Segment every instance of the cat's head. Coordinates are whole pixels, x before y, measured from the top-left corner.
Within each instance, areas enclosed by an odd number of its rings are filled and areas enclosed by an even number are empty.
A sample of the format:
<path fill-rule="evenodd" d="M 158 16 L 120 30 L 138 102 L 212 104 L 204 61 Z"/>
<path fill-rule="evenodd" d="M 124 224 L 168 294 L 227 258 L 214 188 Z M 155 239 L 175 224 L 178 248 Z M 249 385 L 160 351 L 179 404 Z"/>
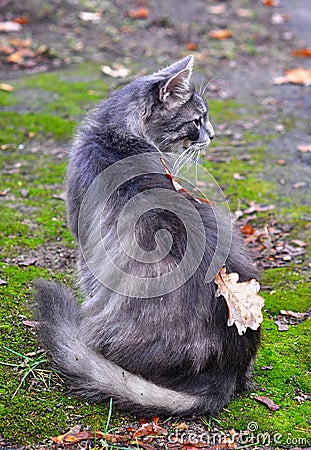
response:
<path fill-rule="evenodd" d="M 194 153 L 207 146 L 214 137 L 214 131 L 209 119 L 208 108 L 206 103 L 202 97 L 196 92 L 191 82 L 191 78 L 194 59 L 192 55 L 187 57 L 158 72 L 143 78 L 142 83 L 147 89 L 147 98 L 145 98 L 145 108 L 143 114 L 143 118 L 146 135 L 161 151 L 176 152 L 188 150 Z"/>

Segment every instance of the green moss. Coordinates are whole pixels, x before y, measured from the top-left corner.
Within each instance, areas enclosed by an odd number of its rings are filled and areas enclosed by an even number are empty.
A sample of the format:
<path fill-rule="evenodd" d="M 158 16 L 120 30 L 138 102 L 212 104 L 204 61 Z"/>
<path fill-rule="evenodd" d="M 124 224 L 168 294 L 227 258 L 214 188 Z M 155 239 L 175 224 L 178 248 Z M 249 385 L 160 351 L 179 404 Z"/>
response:
<path fill-rule="evenodd" d="M 30 132 L 32 134 L 41 141 L 46 141 L 50 138 L 57 140 L 69 139 L 72 134 L 75 122 L 71 120 L 65 120 L 60 117 L 46 114 L 37 114 L 33 113 L 17 114 L 13 112 L 0 112 L 0 120 L 3 127 L 0 137 L 0 145 L 5 145 L 9 147 L 9 150 L 5 150 L 9 153 L 11 146 L 16 145 L 23 144 L 28 140 Z"/>

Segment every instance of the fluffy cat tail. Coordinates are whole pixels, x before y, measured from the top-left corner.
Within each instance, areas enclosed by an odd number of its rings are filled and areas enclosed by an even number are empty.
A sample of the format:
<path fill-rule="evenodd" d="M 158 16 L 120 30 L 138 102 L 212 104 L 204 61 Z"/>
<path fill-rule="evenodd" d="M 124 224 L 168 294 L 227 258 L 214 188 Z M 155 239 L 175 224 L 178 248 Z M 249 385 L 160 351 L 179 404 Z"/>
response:
<path fill-rule="evenodd" d="M 202 397 L 195 396 L 161 387 L 127 371 L 105 358 L 99 353 L 82 342 L 80 327 L 80 305 L 70 290 L 59 284 L 42 281 L 38 281 L 36 287 L 36 306 L 34 310 L 35 318 L 38 323 L 38 333 L 43 346 L 51 356 L 56 367 L 70 385 L 71 389 L 76 395 L 89 401 L 99 402 L 113 398 L 116 405 L 133 413 L 149 415 L 159 414 L 164 415 L 179 415 L 193 413 L 204 410 L 207 406 L 202 404 Z"/>

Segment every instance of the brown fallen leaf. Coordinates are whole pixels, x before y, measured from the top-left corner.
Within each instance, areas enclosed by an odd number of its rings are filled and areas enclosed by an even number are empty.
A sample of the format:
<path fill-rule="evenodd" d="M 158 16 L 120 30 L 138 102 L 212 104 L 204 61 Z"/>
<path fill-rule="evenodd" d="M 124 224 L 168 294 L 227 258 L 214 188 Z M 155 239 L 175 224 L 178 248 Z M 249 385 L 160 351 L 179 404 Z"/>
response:
<path fill-rule="evenodd" d="M 217 297 L 222 295 L 225 299 L 228 305 L 229 315 L 227 325 L 231 326 L 235 324 L 240 335 L 244 334 L 247 328 L 250 328 L 254 330 L 258 329 L 263 319 L 261 308 L 264 306 L 264 301 L 262 297 L 258 295 L 260 289 L 260 285 L 258 281 L 254 279 L 244 282 L 239 282 L 239 275 L 236 273 L 226 273 L 226 268 L 222 267 L 214 280 L 218 287 L 216 294 Z"/>
<path fill-rule="evenodd" d="M 303 319 L 309 315 L 306 311 L 306 313 L 302 312 L 303 313 L 296 312 L 289 310 L 280 310 L 280 314 L 283 315 L 290 317 L 293 317 L 297 319 Z"/>
<path fill-rule="evenodd" d="M 158 425 L 159 417 L 157 416 L 152 419 L 152 422 L 142 423 L 142 421 L 139 423 L 141 423 L 141 427 L 134 432 L 133 435 L 133 439 L 137 439 L 144 436 L 155 436 L 164 435 L 168 434 L 167 430 L 164 428 Z"/>
<path fill-rule="evenodd" d="M 245 235 L 248 236 L 252 235 L 256 232 L 255 227 L 254 229 L 251 225 L 247 223 L 247 224 L 244 225 L 240 227 L 241 232 Z"/>
<path fill-rule="evenodd" d="M 261 403 L 265 404 L 269 409 L 269 410 L 274 411 L 280 409 L 280 406 L 274 403 L 269 397 L 261 396 L 255 396 L 254 399 Z"/>
<path fill-rule="evenodd" d="M 291 53 L 293 56 L 300 57 L 311 57 L 311 48 L 301 48 L 299 49 L 295 49 L 291 51 Z"/>
<path fill-rule="evenodd" d="M 93 432 L 91 431 L 80 431 L 81 427 L 78 425 L 76 425 L 66 433 L 64 435 L 56 436 L 51 438 L 54 443 L 59 444 L 74 444 L 79 442 L 83 440 L 96 439 L 103 439 L 108 442 L 115 443 L 127 443 L 129 440 L 129 436 L 125 436 L 116 434 L 114 435 L 100 431 Z"/>
<path fill-rule="evenodd" d="M 14 87 L 8 84 L 4 83 L 0 83 L 0 90 L 7 92 L 12 92 L 14 91 Z"/>
<path fill-rule="evenodd" d="M 292 240 L 292 243 L 296 244 L 299 247 L 306 247 L 307 245 L 308 244 L 304 241 L 299 239 L 296 239 Z"/>
<path fill-rule="evenodd" d="M 276 6 L 278 4 L 278 0 L 261 0 L 261 4 L 262 3 L 266 6 L 273 7 L 271 6 Z"/>
<path fill-rule="evenodd" d="M 311 153 L 311 144 L 307 144 L 305 145 L 298 145 L 297 148 L 299 152 L 304 153 Z"/>
<path fill-rule="evenodd" d="M 22 25 L 13 21 L 7 21 L 3 22 L 0 22 L 0 32 L 10 33 L 11 32 L 17 32 L 21 31 L 22 27 Z"/>
<path fill-rule="evenodd" d="M 277 77 L 273 78 L 273 83 L 277 85 L 288 84 L 286 83 L 296 84 L 300 84 L 308 86 L 311 84 L 311 69 L 307 69 L 300 67 L 301 68 L 297 68 L 286 70 L 285 72 L 285 76 Z"/>
<path fill-rule="evenodd" d="M 198 50 L 198 46 L 197 44 L 193 42 L 189 42 L 187 45 L 187 50 L 190 51 L 194 51 Z"/>
<path fill-rule="evenodd" d="M 39 325 L 40 323 L 36 321 L 29 320 L 25 320 L 21 323 L 26 326 L 31 328 L 35 328 L 35 329 L 39 328 Z"/>
<path fill-rule="evenodd" d="M 27 258 L 29 259 L 25 258 L 27 259 L 23 259 L 18 262 L 18 265 L 22 267 L 27 267 L 33 265 L 35 265 L 36 261 L 37 261 L 36 258 Z"/>
<path fill-rule="evenodd" d="M 28 14 L 26 14 L 24 15 L 13 19 L 13 23 L 14 22 L 18 24 L 23 25 L 31 22 Z"/>
<path fill-rule="evenodd" d="M 272 15 L 271 19 L 271 23 L 274 25 L 280 25 L 285 23 L 288 19 L 288 15 L 279 13 L 278 12 L 274 12 Z"/>
<path fill-rule="evenodd" d="M 19 63 L 23 62 L 24 58 L 31 58 L 35 56 L 34 52 L 31 49 L 27 48 L 21 48 L 7 57 L 7 62 L 11 63 L 15 63 L 19 64 Z"/>
<path fill-rule="evenodd" d="M 289 330 L 289 326 L 281 321 L 282 320 L 275 320 L 274 322 L 277 326 L 278 327 L 278 331 L 282 332 L 287 331 Z"/>
<path fill-rule="evenodd" d="M 128 13 L 129 17 L 130 17 L 133 19 L 147 19 L 150 15 L 150 11 L 145 7 L 141 7 L 139 8 L 134 10 L 130 10 Z"/>
<path fill-rule="evenodd" d="M 78 15 L 79 18 L 83 21 L 88 22 L 99 23 L 101 19 L 101 13 L 100 11 L 94 12 L 85 11 L 81 11 Z"/>
<path fill-rule="evenodd" d="M 268 370 L 272 370 L 274 368 L 270 365 L 266 365 L 268 366 L 261 366 L 260 369 L 264 371 Z"/>
<path fill-rule="evenodd" d="M 226 10 L 226 4 L 224 3 L 222 3 L 218 5 L 212 5 L 208 7 L 208 13 L 215 15 L 219 15 L 224 13 Z"/>
<path fill-rule="evenodd" d="M 112 67 L 105 65 L 101 67 L 102 72 L 107 75 L 114 78 L 125 78 L 130 74 L 130 70 L 124 67 L 123 65 L 115 63 L 115 64 L 112 65 Z"/>
<path fill-rule="evenodd" d="M 232 36 L 232 32 L 228 29 L 216 29 L 218 30 L 213 30 L 209 32 L 209 37 L 216 40 L 223 40 L 231 37 Z"/>

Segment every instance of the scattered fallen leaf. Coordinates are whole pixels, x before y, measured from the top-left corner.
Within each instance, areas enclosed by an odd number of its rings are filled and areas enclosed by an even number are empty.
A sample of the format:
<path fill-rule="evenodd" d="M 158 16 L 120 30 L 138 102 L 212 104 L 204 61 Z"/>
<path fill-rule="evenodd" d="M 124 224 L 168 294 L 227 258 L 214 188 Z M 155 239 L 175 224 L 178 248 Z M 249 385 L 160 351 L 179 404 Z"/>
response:
<path fill-rule="evenodd" d="M 270 6 L 268 7 L 275 6 L 278 4 L 278 0 L 261 0 L 261 2 L 266 6 Z"/>
<path fill-rule="evenodd" d="M 287 331 L 289 330 L 289 326 L 281 321 L 282 320 L 275 320 L 275 322 L 274 322 L 277 326 L 278 327 L 278 331 L 282 332 Z"/>
<path fill-rule="evenodd" d="M 273 205 L 259 205 L 254 202 L 251 202 L 249 203 L 250 207 L 245 210 L 242 211 L 243 214 L 252 214 L 255 212 L 265 212 L 273 210 L 275 206 Z"/>
<path fill-rule="evenodd" d="M 250 9 L 240 8 L 236 10 L 238 17 L 251 17 L 253 14 L 251 10 Z"/>
<path fill-rule="evenodd" d="M 273 367 L 270 365 L 266 365 L 268 366 L 261 366 L 260 369 L 264 371 L 268 370 L 272 370 Z"/>
<path fill-rule="evenodd" d="M 22 322 L 23 324 L 24 325 L 31 328 L 38 328 L 39 324 L 39 322 L 28 320 L 26 320 Z"/>
<path fill-rule="evenodd" d="M 20 64 L 22 61 L 23 63 L 24 58 L 33 58 L 35 55 L 33 51 L 31 49 L 27 48 L 21 48 L 7 57 L 7 62 L 11 63 L 15 63 Z"/>
<path fill-rule="evenodd" d="M 240 227 L 241 232 L 246 236 L 248 236 L 253 235 L 256 231 L 256 229 L 251 226 L 251 225 L 247 223 L 247 224 L 244 225 Z"/>
<path fill-rule="evenodd" d="M 263 319 L 261 310 L 264 305 L 264 301 L 262 297 L 258 295 L 260 288 L 259 282 L 254 279 L 244 282 L 239 282 L 239 275 L 236 273 L 226 273 L 226 268 L 222 267 L 214 280 L 218 287 L 216 294 L 217 297 L 222 295 L 225 299 L 228 305 L 229 315 L 227 325 L 231 326 L 235 324 L 240 335 L 244 334 L 244 333 L 248 327 L 254 330 L 258 329 Z"/>
<path fill-rule="evenodd" d="M 289 83 L 296 84 L 300 84 L 308 86 L 311 84 L 311 69 L 307 69 L 300 67 L 301 68 L 297 68 L 286 70 L 285 72 L 285 76 L 277 77 L 273 78 L 273 83 L 277 85 L 280 85 Z"/>
<path fill-rule="evenodd" d="M 277 159 L 277 164 L 283 166 L 287 164 L 286 160 L 280 159 L 278 161 Z"/>
<path fill-rule="evenodd" d="M 114 78 L 125 78 L 130 74 L 130 70 L 124 67 L 123 65 L 115 63 L 112 67 L 106 65 L 102 66 L 101 70 L 102 70 L 103 73 Z"/>
<path fill-rule="evenodd" d="M 265 404 L 271 411 L 275 411 L 281 408 L 280 407 L 280 406 L 274 403 L 269 397 L 261 396 L 255 396 L 254 399 L 261 403 Z"/>
<path fill-rule="evenodd" d="M 164 428 L 158 425 L 159 417 L 157 416 L 153 418 L 151 422 L 143 423 L 140 428 L 136 430 L 133 434 L 133 439 L 137 439 L 147 435 L 150 436 L 155 436 L 164 435 L 168 434 L 167 430 Z"/>
<path fill-rule="evenodd" d="M 20 193 L 23 198 L 27 198 L 29 194 L 29 190 L 23 188 L 23 189 L 20 190 Z"/>
<path fill-rule="evenodd" d="M 11 32 L 18 32 L 22 30 L 22 25 L 13 21 L 6 21 L 4 22 L 0 22 L 0 32 L 10 33 Z"/>
<path fill-rule="evenodd" d="M 298 182 L 294 184 L 293 183 L 293 187 L 294 189 L 298 189 L 306 186 L 308 184 L 305 182 Z"/>
<path fill-rule="evenodd" d="M 12 92 L 14 91 L 14 87 L 8 84 L 4 83 L 0 83 L 0 90 L 7 92 Z"/>
<path fill-rule="evenodd" d="M 30 266 L 35 264 L 37 260 L 35 259 L 37 258 L 28 258 L 24 259 L 21 259 L 18 263 L 19 266 L 26 267 Z"/>
<path fill-rule="evenodd" d="M 311 48 L 298 48 L 300 49 L 295 49 L 291 51 L 291 53 L 293 56 L 300 57 L 311 57 Z"/>
<path fill-rule="evenodd" d="M 99 23 L 101 19 L 101 12 L 98 11 L 96 12 L 81 11 L 78 16 L 81 20 L 88 22 Z"/>
<path fill-rule="evenodd" d="M 187 50 L 192 51 L 196 51 L 198 49 L 198 45 L 195 43 L 191 42 L 187 44 Z"/>
<path fill-rule="evenodd" d="M 222 3 L 218 5 L 212 5 L 208 7 L 208 13 L 215 15 L 219 15 L 224 13 L 226 11 L 226 7 L 225 3 Z"/>
<path fill-rule="evenodd" d="M 150 11 L 145 7 L 141 7 L 139 8 L 134 10 L 130 10 L 128 13 L 129 17 L 130 17 L 133 19 L 147 19 L 150 15 Z"/>
<path fill-rule="evenodd" d="M 307 144 L 305 145 L 298 145 L 297 148 L 299 152 L 304 153 L 311 153 L 311 144 Z"/>
<path fill-rule="evenodd" d="M 244 175 L 239 174 L 241 173 L 234 173 L 233 176 L 234 179 L 237 180 L 245 180 L 246 178 L 246 176 Z"/>
<path fill-rule="evenodd" d="M 20 17 L 14 18 L 13 21 L 14 22 L 18 24 L 23 25 L 29 23 L 30 23 L 30 19 L 28 14 L 26 14 Z"/>
<path fill-rule="evenodd" d="M 221 40 L 229 38 L 232 36 L 232 32 L 228 29 L 220 29 L 216 30 L 212 30 L 209 34 L 210 38 L 218 40 Z"/>
<path fill-rule="evenodd" d="M 25 47 L 30 47 L 32 43 L 32 40 L 30 39 L 25 39 L 11 38 L 9 41 L 11 45 L 12 45 L 17 48 L 22 47 L 27 48 Z"/>
<path fill-rule="evenodd" d="M 9 187 L 8 189 L 7 189 L 0 191 L 0 196 L 6 196 L 10 191 Z"/>
<path fill-rule="evenodd" d="M 8 284 L 7 281 L 4 280 L 0 278 L 0 287 L 1 285 L 4 286 Z"/>
<path fill-rule="evenodd" d="M 307 245 L 308 244 L 304 241 L 299 239 L 295 239 L 291 241 L 291 242 L 295 244 L 299 247 L 306 247 Z"/>
<path fill-rule="evenodd" d="M 277 12 L 272 13 L 271 22 L 274 25 L 279 25 L 283 24 L 288 20 L 288 16 L 286 14 L 282 14 Z"/>
<path fill-rule="evenodd" d="M 309 315 L 310 314 L 306 313 L 302 312 L 303 313 L 296 312 L 289 310 L 280 310 L 280 314 L 290 317 L 293 317 L 299 320 L 302 319 L 303 319 Z"/>
<path fill-rule="evenodd" d="M 59 200 L 65 201 L 66 199 L 66 192 L 64 191 L 58 194 L 53 194 L 52 198 Z"/>

